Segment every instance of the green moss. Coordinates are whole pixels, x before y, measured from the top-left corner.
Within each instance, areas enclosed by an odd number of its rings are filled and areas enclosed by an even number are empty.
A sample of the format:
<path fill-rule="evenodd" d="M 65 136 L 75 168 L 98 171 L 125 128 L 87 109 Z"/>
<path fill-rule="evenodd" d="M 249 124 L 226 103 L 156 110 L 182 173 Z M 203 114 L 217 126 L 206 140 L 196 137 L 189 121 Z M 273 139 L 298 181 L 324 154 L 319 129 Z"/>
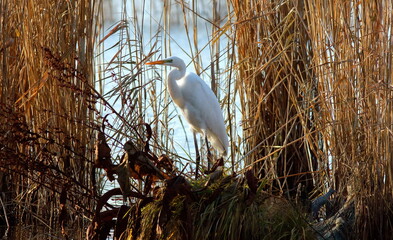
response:
<path fill-rule="evenodd" d="M 148 239 L 154 236 L 158 239 L 195 239 L 202 240 L 207 239 L 224 240 L 253 239 L 257 240 L 262 239 L 315 239 L 309 227 L 304 213 L 291 204 L 286 199 L 271 196 L 259 189 L 255 195 L 250 189 L 242 184 L 235 178 L 222 178 L 221 180 L 205 188 L 201 188 L 202 184 L 194 184 L 194 189 L 199 187 L 199 191 L 193 193 L 192 197 L 179 194 L 172 199 L 169 204 L 169 212 L 166 216 L 165 223 L 159 221 L 162 208 L 162 198 L 151 203 L 142 209 L 141 230 L 140 239 Z"/>

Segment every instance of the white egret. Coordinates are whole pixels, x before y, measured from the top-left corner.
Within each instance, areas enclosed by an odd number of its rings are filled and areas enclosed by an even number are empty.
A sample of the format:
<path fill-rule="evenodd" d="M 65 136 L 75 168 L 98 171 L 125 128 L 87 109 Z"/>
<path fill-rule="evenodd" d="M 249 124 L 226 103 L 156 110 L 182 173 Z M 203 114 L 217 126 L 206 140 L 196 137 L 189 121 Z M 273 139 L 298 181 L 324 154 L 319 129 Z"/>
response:
<path fill-rule="evenodd" d="M 175 67 L 169 74 L 167 80 L 167 88 L 173 101 L 180 109 L 194 132 L 194 141 L 197 155 L 196 168 L 196 176 L 198 176 L 199 158 L 198 146 L 196 140 L 195 133 L 201 133 L 209 140 L 213 147 L 219 151 L 222 155 L 226 155 L 228 150 L 228 138 L 222 112 L 218 100 L 213 92 L 203 80 L 197 75 L 191 72 L 186 72 L 186 65 L 182 59 L 174 56 L 161 60 L 145 63 L 148 65 L 163 65 Z"/>

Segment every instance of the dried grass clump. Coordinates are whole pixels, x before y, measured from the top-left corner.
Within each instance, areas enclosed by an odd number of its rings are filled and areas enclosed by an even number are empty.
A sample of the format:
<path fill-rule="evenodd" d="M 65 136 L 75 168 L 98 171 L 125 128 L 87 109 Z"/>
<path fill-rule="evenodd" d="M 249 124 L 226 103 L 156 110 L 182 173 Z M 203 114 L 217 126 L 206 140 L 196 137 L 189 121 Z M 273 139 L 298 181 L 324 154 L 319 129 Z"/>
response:
<path fill-rule="evenodd" d="M 391 1 L 372 2 L 368 1 L 318 1 L 306 4 L 307 14 L 306 20 L 309 25 L 315 71 L 318 82 L 319 103 L 317 123 L 321 128 L 319 141 L 323 147 L 321 167 L 332 170 L 327 177 L 343 195 L 351 195 L 355 198 L 356 230 L 358 239 L 386 239 L 393 226 L 392 212 L 393 188 L 392 183 L 393 175 L 391 146 L 393 138 L 391 133 L 393 108 L 391 100 L 393 75 L 392 46 L 393 7 Z"/>
<path fill-rule="evenodd" d="M 243 116 L 245 140 L 247 141 L 246 152 L 250 152 L 245 160 L 247 165 L 256 164 L 259 176 L 275 179 L 282 179 L 276 181 L 277 187 L 282 191 L 294 194 L 299 184 L 305 186 L 306 192 L 310 192 L 313 187 L 312 171 L 316 170 L 315 145 L 315 116 L 312 111 L 315 106 L 316 88 L 310 53 L 310 41 L 307 31 L 307 26 L 303 19 L 304 9 L 301 3 L 296 1 L 273 2 L 259 1 L 232 1 L 236 20 L 236 40 L 238 52 L 238 73 L 236 85 L 239 90 Z"/>
<path fill-rule="evenodd" d="M 294 194 L 299 184 L 305 185 L 306 195 L 311 196 L 313 185 L 318 192 L 329 186 L 334 188 L 342 202 L 350 199 L 354 199 L 356 220 L 355 229 L 357 239 L 385 239 L 393 227 L 392 212 L 392 159 L 391 155 L 392 136 L 391 132 L 392 116 L 391 92 L 392 88 L 392 1 L 330 1 L 318 0 L 305 2 L 288 0 L 289 1 L 232 1 L 236 20 L 236 38 L 238 50 L 238 67 L 239 73 L 238 88 L 241 94 L 245 131 L 249 153 L 246 163 L 260 166 L 260 175 L 277 180 L 277 186 L 283 191 Z"/>
<path fill-rule="evenodd" d="M 314 239 L 314 234 L 308 224 L 304 213 L 283 198 L 274 197 L 259 189 L 255 192 L 239 179 L 231 176 L 226 176 L 205 187 L 199 183 L 207 181 L 207 179 L 200 180 L 200 182 L 189 182 L 181 180 L 181 184 L 169 183 L 161 188 L 162 192 L 156 196 L 152 201 L 142 208 L 141 215 L 129 215 L 129 226 L 132 230 L 127 239 L 228 239 Z M 194 186 L 185 192 L 184 186 Z M 141 221 L 139 230 L 134 227 Z M 176 177 L 176 182 L 183 177 Z"/>
<path fill-rule="evenodd" d="M 0 103 L 1 107 L 0 124 L 0 173 L 1 191 L 5 194 L 7 201 L 6 216 L 11 226 L 18 223 L 44 225 L 47 231 L 56 231 L 55 226 L 61 225 L 65 236 L 68 228 L 82 227 L 84 214 L 89 214 L 93 204 L 94 195 L 91 178 L 92 174 L 92 165 L 94 116 L 96 96 L 92 88 L 94 84 L 94 47 L 99 21 L 98 12 L 100 1 L 1 1 L 0 22 Z"/>

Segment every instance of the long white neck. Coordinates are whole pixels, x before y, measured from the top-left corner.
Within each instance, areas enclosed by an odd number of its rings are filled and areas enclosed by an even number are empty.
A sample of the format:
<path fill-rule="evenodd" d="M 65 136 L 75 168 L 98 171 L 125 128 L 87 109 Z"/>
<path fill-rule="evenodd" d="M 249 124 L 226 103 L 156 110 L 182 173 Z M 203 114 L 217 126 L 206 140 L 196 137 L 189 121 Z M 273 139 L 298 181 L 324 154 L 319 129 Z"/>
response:
<path fill-rule="evenodd" d="M 177 80 L 179 80 L 184 77 L 186 73 L 186 69 L 185 64 L 184 66 L 174 69 L 169 73 L 167 83 L 167 87 L 171 96 L 171 97 L 176 104 L 180 107 L 182 107 L 182 93 L 180 88 L 177 82 Z"/>

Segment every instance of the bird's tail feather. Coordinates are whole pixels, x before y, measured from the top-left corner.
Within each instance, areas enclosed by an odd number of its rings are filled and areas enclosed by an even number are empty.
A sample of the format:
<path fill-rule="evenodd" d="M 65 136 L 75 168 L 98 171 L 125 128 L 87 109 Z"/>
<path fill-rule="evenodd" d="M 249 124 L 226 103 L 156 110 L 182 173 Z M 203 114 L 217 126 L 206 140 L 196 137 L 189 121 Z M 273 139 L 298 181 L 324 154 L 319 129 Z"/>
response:
<path fill-rule="evenodd" d="M 208 135 L 208 139 L 212 145 L 215 149 L 219 150 L 220 153 L 224 156 L 228 155 L 227 154 L 227 149 L 228 147 L 223 144 L 220 139 L 213 135 Z"/>

